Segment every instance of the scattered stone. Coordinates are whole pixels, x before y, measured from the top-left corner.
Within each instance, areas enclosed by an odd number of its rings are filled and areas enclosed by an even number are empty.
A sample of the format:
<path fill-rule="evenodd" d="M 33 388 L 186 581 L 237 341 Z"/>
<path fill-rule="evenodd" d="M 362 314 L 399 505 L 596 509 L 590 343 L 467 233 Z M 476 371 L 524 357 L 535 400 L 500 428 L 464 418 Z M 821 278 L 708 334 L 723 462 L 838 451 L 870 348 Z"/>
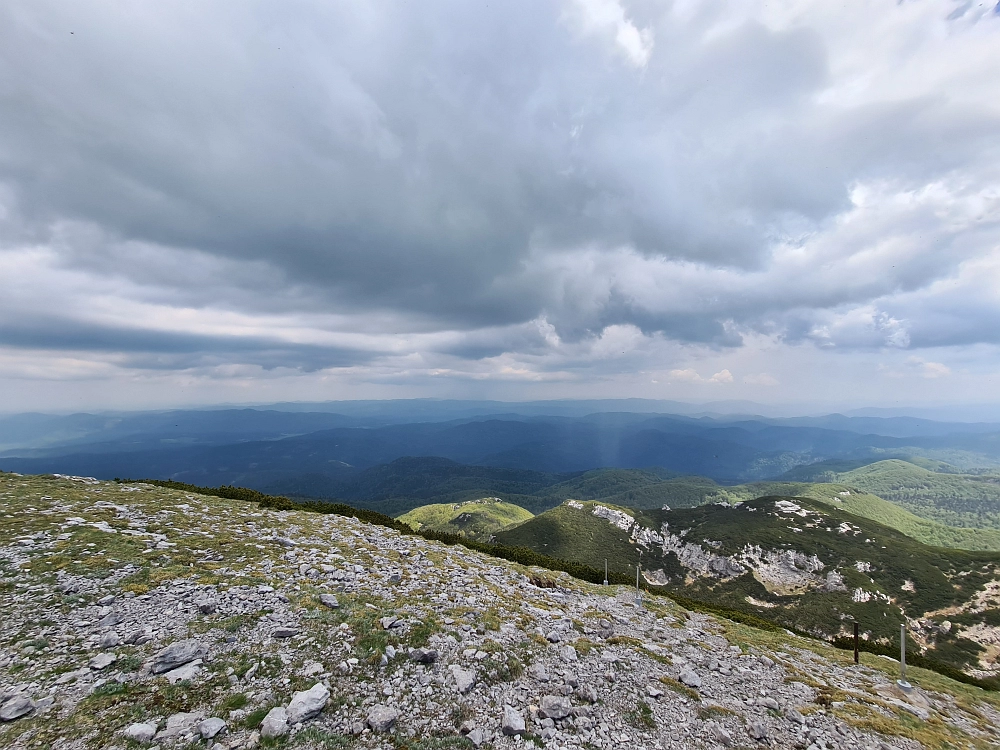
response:
<path fill-rule="evenodd" d="M 260 724 L 260 736 L 264 738 L 272 738 L 281 737 L 289 733 L 288 716 L 284 707 L 279 706 L 271 709 Z"/>
<path fill-rule="evenodd" d="M 692 669 L 687 669 L 682 671 L 679 677 L 679 681 L 689 687 L 696 689 L 701 687 L 702 683 L 701 677 Z"/>
<path fill-rule="evenodd" d="M 154 674 L 161 674 L 198 659 L 204 658 L 208 652 L 208 646 L 194 639 L 186 639 L 171 644 L 158 652 L 154 656 L 150 671 Z"/>
<path fill-rule="evenodd" d="M 98 645 L 102 649 L 109 649 L 114 648 L 121 644 L 121 639 L 117 632 L 112 630 L 103 634 L 100 639 Z"/>
<path fill-rule="evenodd" d="M 511 736 L 524 734 L 526 730 L 526 725 L 523 715 L 510 705 L 504 705 L 501 726 L 501 730 L 504 735 Z"/>
<path fill-rule="evenodd" d="M 206 615 L 214 614 L 217 610 L 218 606 L 218 602 L 212 598 L 205 598 L 198 601 L 196 605 L 201 614 Z"/>
<path fill-rule="evenodd" d="M 542 697 L 539 705 L 538 714 L 542 719 L 549 718 L 556 720 L 564 719 L 572 713 L 572 706 L 569 699 L 562 696 L 547 695 Z"/>
<path fill-rule="evenodd" d="M 310 720 L 318 715 L 328 702 L 330 695 L 329 689 L 321 683 L 317 683 L 306 691 L 296 692 L 293 696 L 287 710 L 287 721 L 291 724 L 295 724 Z"/>
<path fill-rule="evenodd" d="M 216 717 L 211 717 L 201 722 L 198 727 L 199 732 L 202 738 L 208 740 L 213 739 L 227 731 L 227 724 L 223 719 Z"/>
<path fill-rule="evenodd" d="M 418 663 L 428 664 L 436 661 L 438 657 L 438 653 L 436 650 L 424 648 L 411 648 L 409 652 L 410 659 Z"/>
<path fill-rule="evenodd" d="M 395 724 L 400 713 L 394 708 L 384 705 L 375 705 L 369 710 L 366 718 L 368 726 L 374 731 L 384 733 L 389 731 Z"/>
<path fill-rule="evenodd" d="M 28 695 L 20 694 L 10 698 L 4 702 L 0 708 L 0 720 L 8 722 L 21 718 L 29 714 L 35 710 L 35 704 Z"/>
<path fill-rule="evenodd" d="M 457 691 L 461 694 L 466 694 L 472 689 L 476 681 L 476 675 L 475 671 L 467 670 L 453 665 L 452 670 L 455 679 Z"/>
<path fill-rule="evenodd" d="M 91 659 L 88 664 L 91 669 L 97 671 L 103 670 L 112 664 L 117 660 L 117 655 L 113 653 L 104 653 L 96 656 Z"/>
<path fill-rule="evenodd" d="M 157 726 L 152 723 L 133 723 L 124 730 L 125 737 L 142 744 L 150 744 L 156 734 Z"/>
<path fill-rule="evenodd" d="M 281 639 L 296 637 L 300 632 L 298 628 L 294 627 L 279 627 L 273 632 L 273 637 Z"/>
<path fill-rule="evenodd" d="M 329 608 L 333 609 L 337 609 L 340 605 L 338 600 L 336 596 L 332 594 L 321 594 L 319 598 L 321 604 Z"/>

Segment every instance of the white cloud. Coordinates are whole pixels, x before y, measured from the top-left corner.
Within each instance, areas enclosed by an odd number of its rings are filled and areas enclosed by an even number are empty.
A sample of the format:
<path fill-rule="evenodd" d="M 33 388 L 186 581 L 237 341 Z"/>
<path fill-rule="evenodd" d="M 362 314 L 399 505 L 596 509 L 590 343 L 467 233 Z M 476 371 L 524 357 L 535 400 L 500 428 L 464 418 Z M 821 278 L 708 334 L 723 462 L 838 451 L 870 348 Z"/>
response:
<path fill-rule="evenodd" d="M 582 33 L 605 38 L 611 41 L 631 64 L 639 69 L 646 66 L 652 54 L 654 45 L 654 34 L 651 28 L 639 29 L 627 15 L 625 9 L 619 0 L 569 0 L 568 16 L 579 25 Z"/>
<path fill-rule="evenodd" d="M 728 369 L 724 369 L 712 375 L 707 381 L 711 383 L 732 383 L 734 379 L 732 375 Z"/>

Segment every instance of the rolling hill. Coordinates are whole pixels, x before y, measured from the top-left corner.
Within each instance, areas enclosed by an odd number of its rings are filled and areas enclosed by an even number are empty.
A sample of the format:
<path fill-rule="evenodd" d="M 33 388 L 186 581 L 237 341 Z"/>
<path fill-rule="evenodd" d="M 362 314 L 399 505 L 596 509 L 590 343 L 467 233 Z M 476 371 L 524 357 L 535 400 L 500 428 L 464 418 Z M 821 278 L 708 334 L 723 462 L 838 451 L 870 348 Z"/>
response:
<path fill-rule="evenodd" d="M 399 516 L 399 520 L 405 523 L 415 530 L 424 530 L 455 534 L 481 541 L 489 541 L 495 533 L 517 525 L 531 519 L 533 514 L 519 506 L 504 502 L 496 498 L 481 498 L 481 499 L 451 504 L 432 504 L 419 507 Z"/>

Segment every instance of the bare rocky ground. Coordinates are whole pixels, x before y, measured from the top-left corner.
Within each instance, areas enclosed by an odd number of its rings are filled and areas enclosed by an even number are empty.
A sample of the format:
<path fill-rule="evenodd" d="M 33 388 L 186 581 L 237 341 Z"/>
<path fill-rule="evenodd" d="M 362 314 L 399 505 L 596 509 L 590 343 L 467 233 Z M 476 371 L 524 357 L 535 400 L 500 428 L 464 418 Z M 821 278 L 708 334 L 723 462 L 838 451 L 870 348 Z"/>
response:
<path fill-rule="evenodd" d="M 251 504 L 192 495 L 142 484 L 122 485 L 83 479 L 0 474 L 0 748 L 349 748 L 793 748 L 986 748 L 1000 746 L 1000 700 L 994 695 L 922 670 L 911 670 L 912 693 L 895 687 L 895 662 L 866 655 L 857 667 L 849 654 L 785 633 L 771 633 L 686 611 L 668 600 L 648 596 L 638 609 L 628 588 L 593 586 L 553 572 L 531 569 L 338 516 L 262 510 Z"/>

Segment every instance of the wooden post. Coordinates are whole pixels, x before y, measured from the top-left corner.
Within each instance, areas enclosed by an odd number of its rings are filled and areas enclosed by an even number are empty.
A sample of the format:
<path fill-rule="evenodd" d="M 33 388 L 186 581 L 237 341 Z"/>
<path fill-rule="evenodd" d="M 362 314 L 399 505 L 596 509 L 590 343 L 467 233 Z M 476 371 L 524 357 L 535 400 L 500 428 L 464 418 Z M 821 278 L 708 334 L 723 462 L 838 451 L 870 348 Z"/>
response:
<path fill-rule="evenodd" d="M 857 664 L 859 663 L 859 624 L 856 620 L 853 624 L 854 648 L 854 663 Z"/>

